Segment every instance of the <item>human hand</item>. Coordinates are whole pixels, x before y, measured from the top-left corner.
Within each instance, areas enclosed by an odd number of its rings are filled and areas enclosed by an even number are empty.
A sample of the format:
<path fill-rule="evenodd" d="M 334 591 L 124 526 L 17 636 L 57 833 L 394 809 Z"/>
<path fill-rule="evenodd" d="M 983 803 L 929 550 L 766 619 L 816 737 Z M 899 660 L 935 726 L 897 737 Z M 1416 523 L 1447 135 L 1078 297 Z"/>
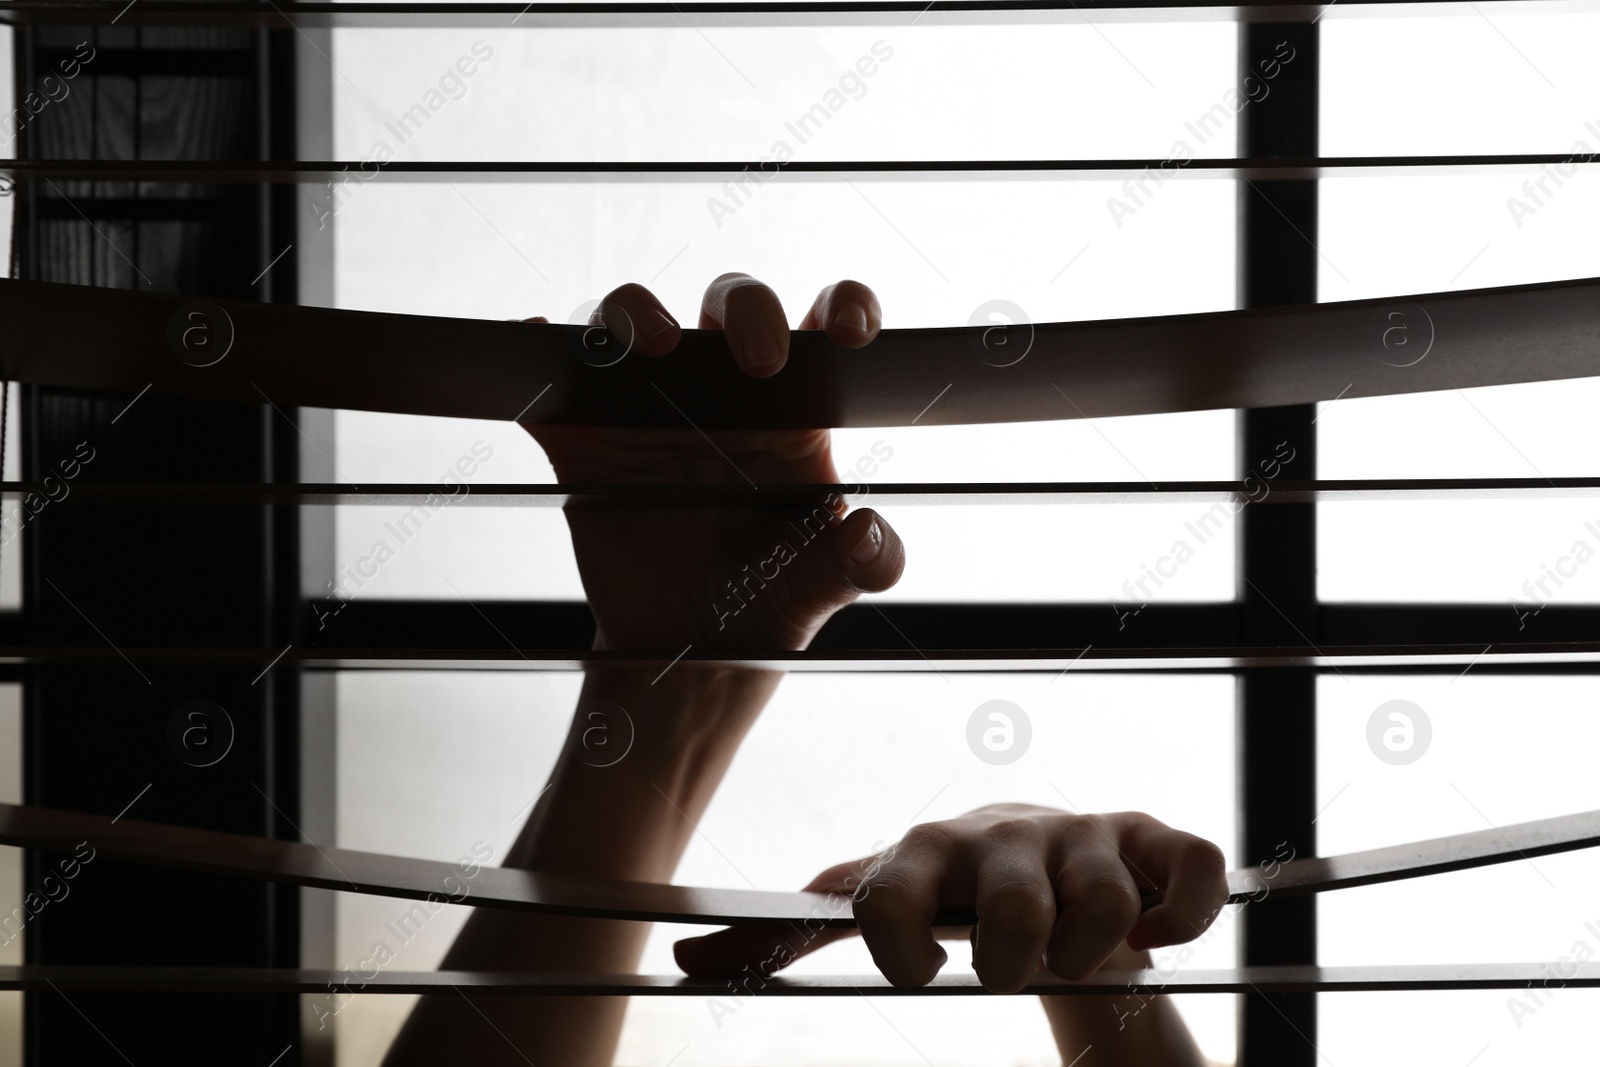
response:
<path fill-rule="evenodd" d="M 599 626 L 598 648 L 663 650 L 686 643 L 708 649 L 803 649 L 831 614 L 866 592 L 886 590 L 897 581 L 905 563 L 902 543 L 887 523 L 869 508 L 845 516 L 842 497 L 786 509 L 697 505 L 621 507 L 568 506 L 566 513 L 584 586 Z M 838 483 L 827 429 L 700 432 L 687 423 L 682 430 L 523 424 L 548 455 L 560 483 L 655 484 Z M 704 292 L 699 328 L 721 328 L 737 365 L 754 378 L 778 374 L 788 357 L 790 328 L 776 293 L 747 274 L 720 275 Z M 630 283 L 610 292 L 592 317 L 633 352 L 647 358 L 665 355 L 677 347 L 682 329 L 647 288 Z M 822 330 L 836 344 L 854 348 L 870 343 L 881 327 L 881 307 L 870 289 L 858 282 L 842 281 L 822 289 L 798 327 Z"/>
<path fill-rule="evenodd" d="M 854 896 L 853 914 L 876 965 L 893 986 L 921 987 L 933 979 L 948 958 L 936 938 L 966 936 L 972 941 L 974 969 L 986 990 L 1004 993 L 1019 991 L 1042 967 L 1063 978 L 1080 981 L 1102 967 L 1120 950 L 1125 953 L 1189 941 L 1204 932 L 1229 896 L 1222 853 L 1214 844 L 1138 813 L 1079 815 L 1032 805 L 998 804 L 947 821 L 918 825 L 885 853 L 828 868 L 807 886 L 808 890 Z M 857 930 L 738 927 L 677 942 L 674 953 L 681 968 L 692 977 L 735 974 L 750 965 L 766 976 L 826 944 L 856 934 Z M 975 928 L 933 927 L 935 915 L 965 911 L 978 914 Z M 1159 891 L 1162 901 L 1142 911 L 1142 890 Z"/>

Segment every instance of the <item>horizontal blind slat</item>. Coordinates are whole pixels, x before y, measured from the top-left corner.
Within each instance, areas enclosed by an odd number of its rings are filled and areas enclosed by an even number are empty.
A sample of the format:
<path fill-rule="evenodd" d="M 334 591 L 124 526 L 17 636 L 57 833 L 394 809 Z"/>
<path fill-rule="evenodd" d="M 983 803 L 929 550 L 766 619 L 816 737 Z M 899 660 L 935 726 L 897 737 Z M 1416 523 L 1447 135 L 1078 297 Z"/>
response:
<path fill-rule="evenodd" d="M 446 993 L 605 996 L 728 996 L 730 980 L 744 993 L 775 997 L 1060 995 L 1147 996 L 1163 993 L 1195 993 L 1412 991 L 1523 988 L 1547 980 L 1551 963 L 1511 963 L 1318 967 L 1306 966 L 1260 966 L 1188 971 L 1103 971 L 1083 982 L 1069 982 L 1047 975 L 1010 994 L 990 994 L 971 976 L 941 975 L 922 988 L 896 988 L 878 975 L 700 978 L 665 975 L 607 975 L 463 971 L 354 973 L 350 971 L 269 969 L 106 966 L 0 966 L 0 990 L 139 992 L 298 993 L 330 995 Z M 1583 988 L 1600 987 L 1600 962 L 1570 963 L 1571 977 L 1563 970 L 1561 985 Z"/>
<path fill-rule="evenodd" d="M 648 884 L 477 866 L 419 859 L 20 805 L 0 804 L 0 844 L 74 853 L 81 863 L 92 863 L 99 854 L 136 863 L 383 896 L 568 915 L 634 920 L 745 925 L 819 924 L 828 927 L 853 927 L 849 900 L 839 894 L 777 892 Z M 1230 903 L 1257 902 L 1454 871 L 1586 848 L 1600 844 L 1600 811 L 1590 811 L 1333 857 L 1303 857 L 1249 867 L 1229 873 Z M 940 913 L 935 925 L 970 925 L 972 913 Z"/>
<path fill-rule="evenodd" d="M 126 11 L 118 2 L 54 2 L 50 0 L 8 0 L 0 5 L 0 21 L 21 25 L 52 25 L 213 26 L 285 29 L 356 28 L 556 28 L 610 26 L 682 28 L 689 15 L 694 26 L 1020 24 L 1050 21 L 1081 23 L 1085 14 L 1074 0 L 816 0 L 640 2 L 441 3 L 435 2 L 286 2 L 269 5 L 220 2 L 175 3 L 144 0 Z M 1336 5 L 1317 0 L 1095 0 L 1092 9 L 1096 23 L 1123 21 L 1221 21 L 1301 23 L 1376 16 L 1445 13 L 1496 16 L 1528 10 L 1584 14 L 1598 9 L 1592 0 L 1345 0 Z"/>
<path fill-rule="evenodd" d="M 1023 649 L 950 649 L 920 648 L 702 653 L 689 650 L 646 652 L 563 649 L 485 648 L 310 648 L 262 649 L 186 646 L 0 646 L 0 665 L 49 664 L 196 664 L 240 667 L 252 675 L 270 667 L 297 667 L 320 670 L 521 671 L 577 671 L 596 665 L 661 672 L 670 667 L 692 668 L 699 665 L 797 672 L 845 673 L 946 672 L 1232 672 L 1247 668 L 1375 669 L 1416 671 L 1469 667 L 1477 672 L 1523 666 L 1533 671 L 1570 667 L 1600 669 L 1600 640 L 1579 641 L 1433 645 L 1415 644 L 1344 646 L 1102 647 Z"/>
<path fill-rule="evenodd" d="M 737 369 L 720 330 L 684 330 L 678 347 L 665 357 L 630 359 L 601 328 L 392 314 L 217 300 L 49 283 L 0 281 L 0 311 L 9 332 L 1 354 L 5 378 L 33 384 L 264 404 L 356 409 L 501 420 L 706 429 L 886 426 L 1037 421 L 1282 405 L 1600 375 L 1600 278 L 1297 306 L 1080 322 L 886 330 L 864 349 L 843 349 L 817 330 L 793 333 L 789 362 L 777 376 L 754 380 Z"/>
<path fill-rule="evenodd" d="M 619 506 L 631 509 L 681 508 L 687 505 L 777 508 L 818 505 L 830 495 L 848 496 L 854 504 L 869 495 L 876 503 L 914 506 L 1154 503 L 1304 503 L 1337 501 L 1570 499 L 1600 497 L 1600 477 L 1381 479 L 1255 479 L 1243 481 L 1133 482 L 1054 482 L 811 484 L 807 483 L 628 485 L 530 483 L 448 484 L 409 483 L 351 484 L 328 483 L 74 482 L 59 502 L 123 503 L 274 504 L 297 506 L 437 506 L 443 494 L 451 507 L 564 507 L 572 503 Z M 0 482 L 0 494 L 49 496 L 62 493 L 59 483 Z"/>
<path fill-rule="evenodd" d="M 1501 154 L 1155 159 L 794 160 L 766 170 L 804 181 L 885 180 L 1075 180 L 1116 181 L 1144 179 L 1267 180 L 1419 176 L 1432 178 L 1490 174 L 1540 174 L 1538 167 L 1571 166 L 1576 174 L 1592 174 L 1600 164 L 1600 154 L 1563 152 Z M 356 187 L 372 182 L 526 182 L 587 180 L 597 182 L 712 182 L 763 171 L 760 161 L 519 161 L 487 160 L 431 161 L 311 160 L 0 159 L 0 175 L 20 181 L 141 181 L 183 183 L 324 183 L 332 178 Z M 191 218 L 192 210 L 180 200 L 137 208 L 147 216 L 163 208 L 177 218 Z M 65 218 L 68 211 L 45 207 Z"/>

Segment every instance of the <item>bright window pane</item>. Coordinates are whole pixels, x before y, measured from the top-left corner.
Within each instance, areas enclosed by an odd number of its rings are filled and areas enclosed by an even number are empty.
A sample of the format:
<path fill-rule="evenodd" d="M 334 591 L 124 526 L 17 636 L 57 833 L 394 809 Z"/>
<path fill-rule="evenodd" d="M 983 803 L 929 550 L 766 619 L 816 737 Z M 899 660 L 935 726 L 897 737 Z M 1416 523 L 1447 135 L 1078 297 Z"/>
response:
<path fill-rule="evenodd" d="M 1516 14 L 1489 13 L 1475 5 L 1451 6 L 1452 14 L 1408 18 L 1325 18 L 1319 21 L 1323 45 L 1320 139 L 1324 156 L 1446 154 L 1548 153 L 1572 151 L 1575 138 L 1600 145 L 1600 132 L 1586 127 L 1590 121 L 1600 128 L 1600 70 L 1593 62 L 1591 45 L 1600 29 L 1600 15 L 1553 12 L 1554 5 L 1528 3 Z"/>
<path fill-rule="evenodd" d="M 1318 849 L 1325 856 L 1600 808 L 1590 756 L 1600 742 L 1600 722 L 1593 714 L 1600 678 L 1481 676 L 1322 676 L 1318 688 Z M 1600 855 L 1590 850 L 1445 875 L 1341 891 L 1319 897 L 1319 962 L 1326 965 L 1560 961 L 1578 954 L 1600 955 L 1600 914 L 1591 890 L 1600 874 Z M 1528 990 L 1512 991 L 1321 995 L 1320 1050 L 1334 1063 L 1393 1064 L 1468 1061 L 1490 1046 L 1481 1063 L 1571 1062 L 1591 1046 L 1595 992 L 1556 988 L 1545 1004 Z M 1369 722 L 1378 713 L 1397 750 L 1421 745 L 1420 717 L 1427 718 L 1432 736 L 1413 763 L 1395 764 L 1379 757 L 1369 741 Z M 1388 719 L 1390 701 L 1406 701 L 1422 711 L 1399 707 L 1410 723 Z"/>
<path fill-rule="evenodd" d="M 1577 58 L 1581 38 L 1600 29 L 1600 16 L 1470 16 L 1325 22 L 1324 122 L 1326 154 L 1600 151 L 1600 111 L 1583 104 L 1594 99 L 1595 67 Z M 1600 175 L 1591 170 L 1566 175 L 1534 169 L 1521 173 L 1328 180 L 1321 183 L 1320 298 L 1330 301 L 1600 276 L 1600 251 L 1581 236 L 1600 226 Z M 1536 501 L 1362 502 L 1323 504 L 1319 509 L 1319 590 L 1327 600 L 1576 603 L 1600 601 L 1600 583 L 1572 561 L 1600 548 L 1600 537 L 1585 525 L 1600 517 L 1590 499 Z M 1332 402 L 1321 406 L 1319 474 L 1326 478 L 1545 477 L 1590 476 L 1600 469 L 1600 446 L 1587 428 L 1600 397 L 1600 377 L 1579 380 Z M 1424 359 L 1449 360 L 1449 338 L 1440 337 Z M 1561 570 L 1562 582 L 1537 585 L 1547 568 Z M 1412 60 L 1390 67 L 1383 57 L 1401 54 Z M 1373 63 L 1385 70 L 1384 79 L 1372 79 Z M 1561 87 L 1552 91 L 1534 65 Z"/>
<path fill-rule="evenodd" d="M 1090 23 L 1076 16 L 1040 13 L 1037 25 L 945 25 L 890 16 L 880 26 L 696 27 L 689 17 L 678 27 L 579 29 L 335 30 L 336 158 L 367 158 L 381 141 L 397 160 L 779 160 L 778 141 L 797 159 L 1145 158 L 1166 156 L 1185 128 L 1233 88 L 1234 24 Z M 1230 123 L 1204 126 L 1205 142 L 1191 135 L 1196 154 L 1228 156 L 1232 149 Z M 803 120 L 820 103 L 825 113 Z"/>

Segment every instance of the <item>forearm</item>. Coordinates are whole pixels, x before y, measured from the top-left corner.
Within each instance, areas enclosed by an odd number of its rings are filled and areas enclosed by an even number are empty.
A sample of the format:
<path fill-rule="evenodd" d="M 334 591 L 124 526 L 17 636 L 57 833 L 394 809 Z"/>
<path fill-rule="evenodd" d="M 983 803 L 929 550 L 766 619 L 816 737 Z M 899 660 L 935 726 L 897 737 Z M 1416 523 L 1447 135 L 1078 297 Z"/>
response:
<path fill-rule="evenodd" d="M 507 856 L 503 866 L 604 878 L 667 883 L 740 743 L 781 679 L 780 673 L 677 666 L 655 680 L 655 672 L 597 668 L 586 675 L 573 725 L 546 790 Z M 387 1067 L 445 1062 L 470 1047 L 478 1064 L 558 1063 L 578 1067 L 611 1063 L 626 1003 L 620 998 L 483 996 L 469 1001 L 458 995 L 423 997 L 391 1050 Z M 636 922 L 578 919 L 481 909 L 472 915 L 440 967 L 444 969 L 625 973 L 635 971 L 650 926 Z M 620 759 L 616 750 L 585 744 L 584 735 L 598 721 L 605 725 L 608 747 L 626 743 L 626 721 L 633 725 L 632 745 Z M 628 713 L 625 722 L 592 719 L 594 711 L 609 712 L 614 705 Z"/>
<path fill-rule="evenodd" d="M 1206 1062 L 1170 999 L 1165 996 L 1140 996 L 1130 993 L 1106 996 L 1044 996 L 1041 1000 L 1064 1064 L 1092 1067 L 1205 1067 Z M 1130 970 L 1152 966 L 1148 952 L 1135 952 L 1123 944 L 1106 965 L 1107 970 Z"/>
<path fill-rule="evenodd" d="M 587 672 L 570 733 L 542 798 L 507 856 L 507 866 L 643 881 L 670 879 L 693 832 L 693 825 L 710 801 L 738 747 L 782 678 L 781 673 L 679 665 L 662 674 L 654 669 L 595 669 Z M 584 733 L 601 720 L 609 738 L 604 746 L 584 743 Z M 603 712 L 618 706 L 626 713 L 626 723 L 593 719 L 590 713 Z M 630 722 L 633 736 L 625 755 L 612 749 L 625 744 Z"/>

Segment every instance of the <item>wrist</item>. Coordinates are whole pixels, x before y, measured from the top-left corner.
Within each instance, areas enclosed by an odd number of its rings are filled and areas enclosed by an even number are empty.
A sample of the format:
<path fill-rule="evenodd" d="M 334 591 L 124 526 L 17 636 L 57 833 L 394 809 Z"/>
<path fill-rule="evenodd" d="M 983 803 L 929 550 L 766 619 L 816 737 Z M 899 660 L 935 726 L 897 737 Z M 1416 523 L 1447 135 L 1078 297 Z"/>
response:
<path fill-rule="evenodd" d="M 561 759 L 593 767 L 602 764 L 624 768 L 631 774 L 656 773 L 714 765 L 721 758 L 731 756 L 782 680 L 783 672 L 721 665 L 677 662 L 665 667 L 609 665 L 587 668 L 574 722 Z M 626 756 L 598 751 L 601 736 L 591 733 L 586 742 L 582 725 L 597 712 L 611 717 L 632 742 Z"/>
<path fill-rule="evenodd" d="M 744 737 L 783 675 L 777 672 L 678 664 L 661 673 L 657 668 L 601 667 L 587 670 L 572 724 L 548 785 L 506 861 L 509 866 L 656 882 L 669 881 L 694 829 Z"/>

